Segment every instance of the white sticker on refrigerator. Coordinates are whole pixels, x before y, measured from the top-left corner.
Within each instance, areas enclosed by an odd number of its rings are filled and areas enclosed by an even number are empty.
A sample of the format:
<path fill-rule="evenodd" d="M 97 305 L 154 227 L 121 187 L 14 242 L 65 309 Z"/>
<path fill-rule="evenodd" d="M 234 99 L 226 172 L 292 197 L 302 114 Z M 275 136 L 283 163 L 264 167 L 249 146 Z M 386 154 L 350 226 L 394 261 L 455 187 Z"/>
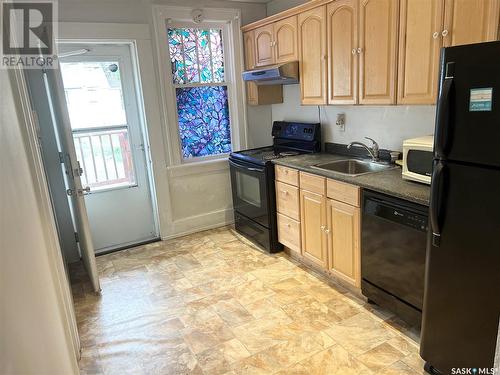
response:
<path fill-rule="evenodd" d="M 475 89 L 470 89 L 470 96 L 469 111 L 473 112 L 474 111 L 491 111 L 492 109 L 493 88 L 479 88 Z"/>

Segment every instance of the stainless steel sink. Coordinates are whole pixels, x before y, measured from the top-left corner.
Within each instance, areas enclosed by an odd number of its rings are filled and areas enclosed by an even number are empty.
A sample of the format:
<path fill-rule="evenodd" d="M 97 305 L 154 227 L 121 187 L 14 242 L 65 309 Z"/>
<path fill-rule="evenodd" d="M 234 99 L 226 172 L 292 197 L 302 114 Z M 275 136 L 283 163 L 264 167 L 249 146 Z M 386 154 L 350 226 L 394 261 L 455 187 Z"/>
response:
<path fill-rule="evenodd" d="M 371 173 L 381 172 L 387 170 L 395 168 L 395 166 L 391 165 L 355 159 L 347 159 L 345 160 L 339 160 L 331 162 L 323 163 L 312 166 L 312 168 L 335 172 L 351 176 L 357 176 L 366 174 Z"/>

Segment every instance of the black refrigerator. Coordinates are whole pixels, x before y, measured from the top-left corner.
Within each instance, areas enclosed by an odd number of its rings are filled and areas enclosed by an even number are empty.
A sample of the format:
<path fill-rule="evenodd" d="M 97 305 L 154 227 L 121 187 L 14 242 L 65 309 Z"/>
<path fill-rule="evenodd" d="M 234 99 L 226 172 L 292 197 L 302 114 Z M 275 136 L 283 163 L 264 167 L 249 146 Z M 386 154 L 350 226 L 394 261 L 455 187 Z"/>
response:
<path fill-rule="evenodd" d="M 491 374 L 494 361 L 499 324 L 500 304 L 500 41 L 444 48 L 441 55 L 439 96 L 437 106 L 434 152 L 434 159 L 429 218 L 430 226 L 427 248 L 426 273 L 420 355 L 426 362 L 426 372 L 450 374 L 465 368 L 472 374 Z"/>

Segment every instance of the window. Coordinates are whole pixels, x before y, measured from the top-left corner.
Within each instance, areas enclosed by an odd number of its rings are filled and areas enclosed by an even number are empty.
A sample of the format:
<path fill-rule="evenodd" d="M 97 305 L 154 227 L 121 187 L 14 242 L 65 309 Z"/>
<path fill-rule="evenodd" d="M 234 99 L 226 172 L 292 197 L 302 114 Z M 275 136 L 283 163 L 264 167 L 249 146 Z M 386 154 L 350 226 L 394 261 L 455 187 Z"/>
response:
<path fill-rule="evenodd" d="M 167 28 L 168 42 L 172 73 L 172 83 L 175 89 L 175 98 L 181 154 L 183 159 L 187 159 L 224 154 L 231 152 L 231 129 L 228 92 L 228 85 L 226 80 L 222 30 L 217 28 Z"/>
<path fill-rule="evenodd" d="M 82 62 L 60 62 L 65 93 L 76 152 L 83 169 L 82 183 L 91 187 L 93 191 L 115 188 L 132 186 L 136 184 L 129 137 L 129 133 L 123 96 L 120 65 L 118 61 L 86 61 Z"/>

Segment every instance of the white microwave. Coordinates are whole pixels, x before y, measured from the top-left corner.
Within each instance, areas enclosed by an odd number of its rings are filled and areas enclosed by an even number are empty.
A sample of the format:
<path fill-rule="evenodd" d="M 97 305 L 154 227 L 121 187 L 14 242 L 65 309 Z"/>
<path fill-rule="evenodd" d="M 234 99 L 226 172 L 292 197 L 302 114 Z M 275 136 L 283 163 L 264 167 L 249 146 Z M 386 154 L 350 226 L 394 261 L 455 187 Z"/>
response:
<path fill-rule="evenodd" d="M 403 168 L 402 175 L 404 179 L 415 181 L 427 184 L 431 184 L 431 179 L 433 164 L 433 155 L 434 135 L 405 140 L 403 143 Z"/>

